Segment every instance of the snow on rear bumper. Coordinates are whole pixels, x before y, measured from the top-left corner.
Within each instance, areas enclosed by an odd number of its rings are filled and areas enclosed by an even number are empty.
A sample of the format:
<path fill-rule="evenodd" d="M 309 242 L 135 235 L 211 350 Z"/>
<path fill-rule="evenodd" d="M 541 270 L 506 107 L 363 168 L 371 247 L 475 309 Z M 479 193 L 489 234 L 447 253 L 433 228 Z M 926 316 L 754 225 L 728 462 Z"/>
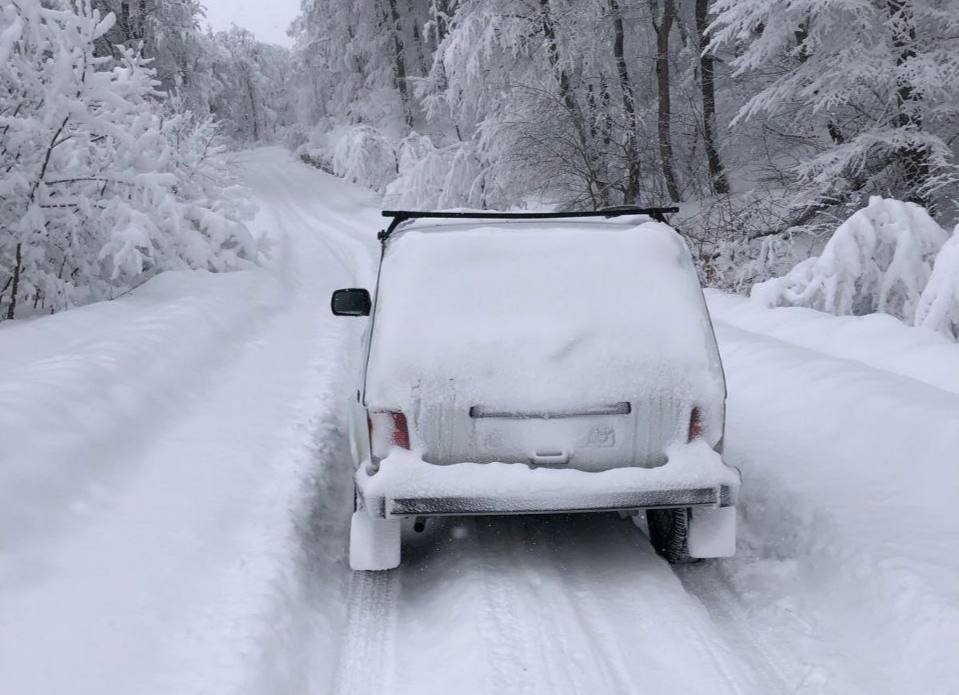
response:
<path fill-rule="evenodd" d="M 533 468 L 517 463 L 466 463 L 439 465 L 426 463 L 414 453 L 396 449 L 381 462 L 379 471 L 370 477 L 362 466 L 356 475 L 357 491 L 362 507 L 372 516 L 378 518 L 414 516 L 525 514 L 560 512 L 593 512 L 632 509 L 704 506 L 722 507 L 735 505 L 740 483 L 739 471 L 724 464 L 720 456 L 702 441 L 669 448 L 667 464 L 653 469 L 626 467 L 597 472 L 551 468 Z"/>

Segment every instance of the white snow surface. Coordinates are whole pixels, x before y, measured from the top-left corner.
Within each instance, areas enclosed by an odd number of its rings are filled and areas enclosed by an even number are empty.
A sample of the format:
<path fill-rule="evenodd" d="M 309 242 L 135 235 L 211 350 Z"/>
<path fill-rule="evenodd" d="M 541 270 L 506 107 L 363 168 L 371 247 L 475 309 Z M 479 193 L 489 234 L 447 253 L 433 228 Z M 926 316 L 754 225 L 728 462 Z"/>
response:
<path fill-rule="evenodd" d="M 878 313 L 859 317 L 835 316 L 802 307 L 785 307 L 772 310 L 759 307 L 744 297 L 707 289 L 706 296 L 714 317 L 720 317 L 723 322 L 751 332 L 759 333 L 821 353 L 859 362 L 882 371 L 895 373 L 959 395 L 959 349 L 954 341 L 922 327 L 911 327 L 889 315 Z"/>
<path fill-rule="evenodd" d="M 800 309 L 765 309 L 712 292 L 710 297 L 730 390 L 726 439 L 726 461 L 741 468 L 744 482 L 740 498 L 741 534 L 737 559 L 716 565 L 722 588 L 704 591 L 741 596 L 758 640 L 794 629 L 792 649 L 804 664 L 793 664 L 791 679 L 801 679 L 808 692 L 955 693 L 959 672 L 952 645 L 959 643 L 959 558 L 954 550 L 959 533 L 959 510 L 953 501 L 959 486 L 959 390 L 955 378 L 959 346 L 923 328 L 908 328 L 890 317 L 836 317 Z"/>
<path fill-rule="evenodd" d="M 656 556 L 634 525 L 611 514 L 432 520 L 422 535 L 404 527 L 403 565 L 393 572 L 350 574 L 345 562 L 353 476 L 344 430 L 344 404 L 353 393 L 362 319 L 335 319 L 328 314 L 329 291 L 337 287 L 372 285 L 378 200 L 295 161 L 279 149 L 245 153 L 242 175 L 261 210 L 257 230 L 276 240 L 271 268 L 223 276 L 165 274 L 121 299 L 0 329 L 0 693 L 40 695 L 355 693 L 747 693 L 955 695 L 959 676 L 954 647 L 959 641 L 959 507 L 957 346 L 929 330 L 906 328 L 889 317 L 839 318 L 801 309 L 766 309 L 719 294 L 709 295 L 730 390 L 724 458 L 742 469 L 737 557 L 674 570 Z"/>
<path fill-rule="evenodd" d="M 638 394 L 670 392 L 691 402 L 713 403 L 722 398 L 722 378 L 696 275 L 685 243 L 670 227 L 640 216 L 609 221 L 506 221 L 494 223 L 429 225 L 423 222 L 400 228 L 388 244 L 380 278 L 366 399 L 377 407 L 412 409 L 415 398 L 443 402 L 452 388 L 458 403 L 508 409 L 581 407 L 633 400 Z"/>

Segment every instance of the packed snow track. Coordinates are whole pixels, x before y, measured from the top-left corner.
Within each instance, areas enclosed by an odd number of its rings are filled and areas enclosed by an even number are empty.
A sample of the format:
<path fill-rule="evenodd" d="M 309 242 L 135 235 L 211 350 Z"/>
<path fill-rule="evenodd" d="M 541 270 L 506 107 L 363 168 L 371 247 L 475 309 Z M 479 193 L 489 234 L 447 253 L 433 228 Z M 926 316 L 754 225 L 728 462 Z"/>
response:
<path fill-rule="evenodd" d="M 15 695 L 315 694 L 844 693 L 959 693 L 953 646 L 959 642 L 959 519 L 952 499 L 959 488 L 959 392 L 928 364 L 914 374 L 900 360 L 855 347 L 903 333 L 894 325 L 863 331 L 834 319 L 752 310 L 736 298 L 710 294 L 730 389 L 726 456 L 744 472 L 738 557 L 673 569 L 654 554 L 639 528 L 614 514 L 432 520 L 420 535 L 405 527 L 403 565 L 387 573 L 351 573 L 345 563 L 353 488 L 342 405 L 349 395 L 362 322 L 329 317 L 330 290 L 371 285 L 380 200 L 298 162 L 279 148 L 240 155 L 241 174 L 260 208 L 255 227 L 272 249 L 268 268 L 225 275 L 169 273 L 117 300 L 38 320 L 0 326 L 0 682 L 0 693 Z M 927 338 L 944 374 L 959 365 L 956 348 Z M 814 331 L 788 331 L 801 322 L 825 321 Z M 842 341 L 821 337 L 841 328 Z"/>

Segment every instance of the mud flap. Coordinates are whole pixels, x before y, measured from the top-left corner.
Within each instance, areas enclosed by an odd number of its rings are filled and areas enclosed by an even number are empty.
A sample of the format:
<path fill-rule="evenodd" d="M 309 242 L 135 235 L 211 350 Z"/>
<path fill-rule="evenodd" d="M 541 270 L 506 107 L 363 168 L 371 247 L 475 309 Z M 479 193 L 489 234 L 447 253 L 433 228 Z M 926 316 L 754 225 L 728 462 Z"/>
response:
<path fill-rule="evenodd" d="M 392 569 L 399 566 L 401 558 L 401 519 L 374 519 L 365 511 L 357 511 L 352 514 L 350 533 L 350 541 L 349 560 L 351 569 L 371 571 Z"/>
<path fill-rule="evenodd" d="M 735 553 L 736 537 L 736 509 L 733 505 L 728 507 L 698 508 L 693 510 L 688 529 L 687 544 L 689 556 L 696 558 L 732 557 Z"/>

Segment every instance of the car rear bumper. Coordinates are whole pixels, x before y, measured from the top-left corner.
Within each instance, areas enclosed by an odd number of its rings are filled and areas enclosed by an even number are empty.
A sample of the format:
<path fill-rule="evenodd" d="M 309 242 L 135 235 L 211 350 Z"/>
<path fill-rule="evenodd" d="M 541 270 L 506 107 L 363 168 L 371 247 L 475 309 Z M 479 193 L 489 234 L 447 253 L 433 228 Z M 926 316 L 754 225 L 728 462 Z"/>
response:
<path fill-rule="evenodd" d="M 633 491 L 618 491 L 602 494 L 579 495 L 574 500 L 566 496 L 534 495 L 490 497 L 456 496 L 380 497 L 362 499 L 363 508 L 375 518 L 391 518 L 395 517 L 536 514 L 615 511 L 620 510 L 700 506 L 725 507 L 734 504 L 731 486 L 723 485 L 718 488 L 697 488 L 681 490 Z"/>
<path fill-rule="evenodd" d="M 631 467 L 595 472 L 549 468 L 535 468 L 513 463 L 435 465 L 426 463 L 409 452 L 396 452 L 382 462 L 379 472 L 371 476 L 361 468 L 356 477 L 359 506 L 375 518 L 463 515 L 497 515 L 587 512 L 699 506 L 724 507 L 735 505 L 739 486 L 739 471 L 722 463 L 721 457 L 707 446 L 693 444 L 672 449 L 666 465 L 651 469 Z"/>

